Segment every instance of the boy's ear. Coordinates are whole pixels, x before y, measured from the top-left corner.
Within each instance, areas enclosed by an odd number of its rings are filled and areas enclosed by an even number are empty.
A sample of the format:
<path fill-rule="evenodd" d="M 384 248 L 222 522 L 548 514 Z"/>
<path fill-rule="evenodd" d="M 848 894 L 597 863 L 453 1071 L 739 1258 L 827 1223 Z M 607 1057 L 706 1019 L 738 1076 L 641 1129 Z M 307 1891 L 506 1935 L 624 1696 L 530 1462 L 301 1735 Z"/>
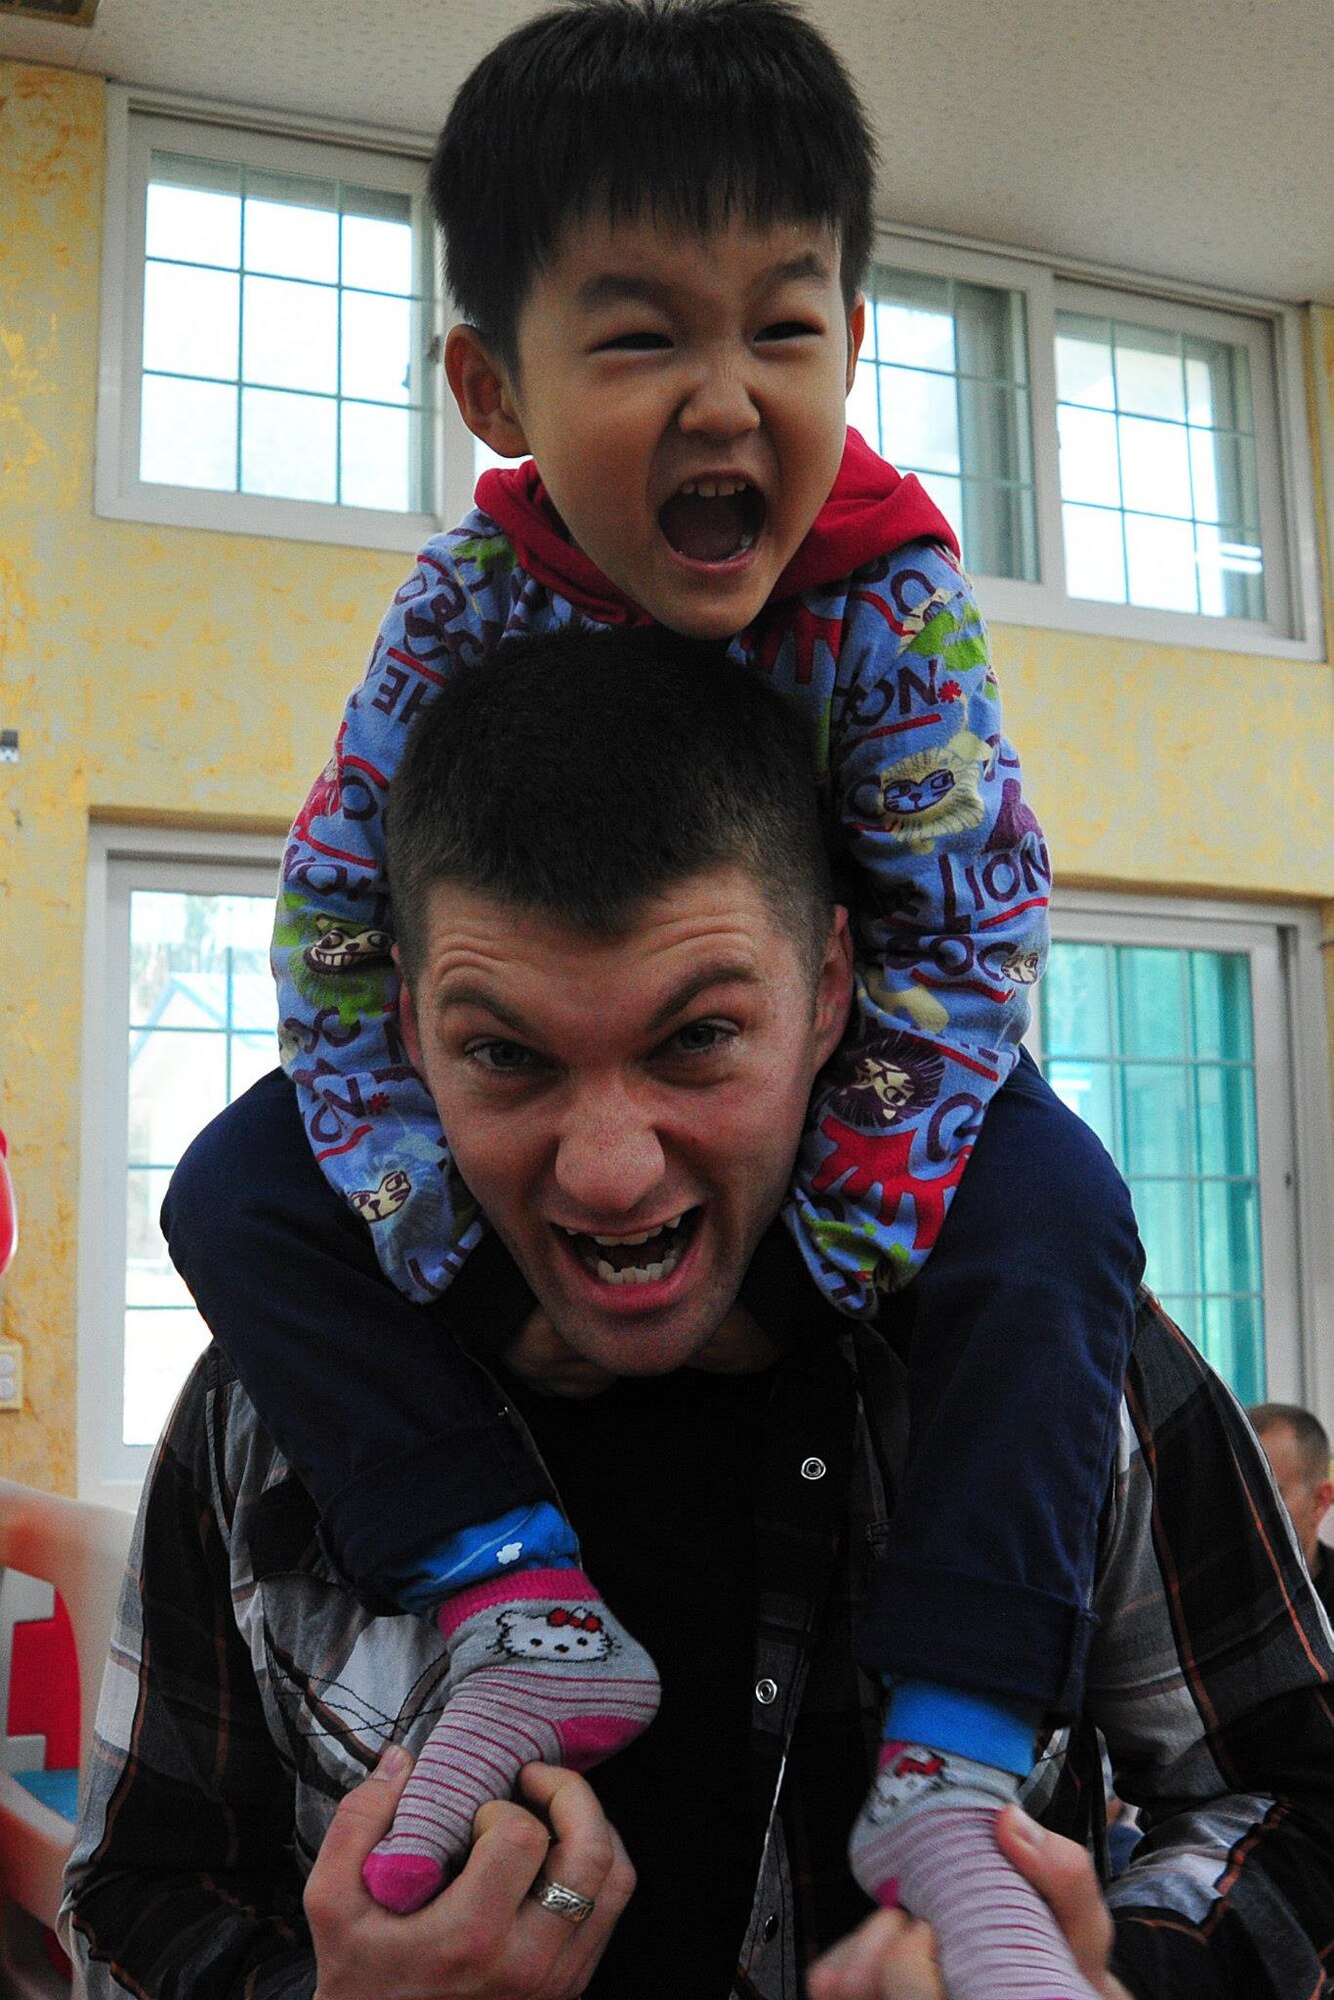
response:
<path fill-rule="evenodd" d="M 448 384 L 468 428 L 502 458 L 527 456 L 529 449 L 505 371 L 484 346 L 476 329 L 465 323 L 452 327 L 445 342 L 444 364 Z"/>
<path fill-rule="evenodd" d="M 864 337 L 866 305 L 864 294 L 858 293 L 848 317 L 849 335 L 846 386 L 847 393 L 851 393 L 860 349 Z"/>

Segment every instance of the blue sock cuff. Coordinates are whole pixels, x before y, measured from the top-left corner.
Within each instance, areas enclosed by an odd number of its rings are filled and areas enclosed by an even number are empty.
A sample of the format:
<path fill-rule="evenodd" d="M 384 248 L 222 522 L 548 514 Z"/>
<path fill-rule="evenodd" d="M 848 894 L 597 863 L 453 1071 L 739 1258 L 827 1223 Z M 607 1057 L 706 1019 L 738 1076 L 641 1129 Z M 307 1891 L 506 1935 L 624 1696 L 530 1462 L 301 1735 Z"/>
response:
<path fill-rule="evenodd" d="M 545 1502 L 513 1509 L 493 1520 L 465 1528 L 451 1536 L 410 1569 L 392 1574 L 388 1580 L 393 1599 L 405 1610 L 429 1618 L 445 1599 L 465 1588 L 514 1572 L 542 1568 L 578 1568 L 580 1561 L 579 1543 L 570 1525 L 552 1504 Z"/>
<path fill-rule="evenodd" d="M 1033 1766 L 1035 1739 L 1042 1712 L 1036 1705 L 1004 1701 L 947 1685 L 915 1680 L 891 1682 L 884 1729 L 885 1739 L 915 1743 L 966 1757 L 1024 1777 Z"/>

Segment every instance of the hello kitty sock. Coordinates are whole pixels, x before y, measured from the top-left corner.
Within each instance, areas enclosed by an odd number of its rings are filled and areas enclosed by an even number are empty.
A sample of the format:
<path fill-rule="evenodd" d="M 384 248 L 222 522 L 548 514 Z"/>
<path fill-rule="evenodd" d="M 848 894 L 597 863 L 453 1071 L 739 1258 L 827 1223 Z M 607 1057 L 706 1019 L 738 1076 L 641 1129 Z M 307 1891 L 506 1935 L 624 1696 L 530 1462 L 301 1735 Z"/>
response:
<path fill-rule="evenodd" d="M 994 1837 L 997 1814 L 1017 1795 L 1020 1771 L 1029 1768 L 1034 1734 L 1028 1713 L 917 1682 L 893 1691 L 886 1730 L 910 1720 L 933 1724 L 932 1735 L 945 1734 L 1000 1755 L 1010 1766 L 895 1737 L 883 1743 L 876 1780 L 851 1835 L 848 1857 L 860 1886 L 884 1907 L 900 1906 L 933 1925 L 944 1984 L 951 2000 L 1098 2000 L 1095 1991 L 1082 1976 L 1046 1902 L 999 1851 Z"/>
<path fill-rule="evenodd" d="M 486 1800 L 509 1797 L 521 1766 L 537 1760 L 583 1771 L 627 1745 L 649 1725 L 657 1710 L 661 1690 L 651 1658 L 607 1609 L 591 1581 L 577 1568 L 525 1571 L 460 1591 L 440 1608 L 436 1619 L 448 1645 L 449 1675 L 446 1703 L 403 1793 L 391 1832 L 366 1859 L 362 1878 L 378 1904 L 405 1913 L 420 1907 L 443 1887 L 447 1865 L 467 1855 L 475 1813 Z"/>

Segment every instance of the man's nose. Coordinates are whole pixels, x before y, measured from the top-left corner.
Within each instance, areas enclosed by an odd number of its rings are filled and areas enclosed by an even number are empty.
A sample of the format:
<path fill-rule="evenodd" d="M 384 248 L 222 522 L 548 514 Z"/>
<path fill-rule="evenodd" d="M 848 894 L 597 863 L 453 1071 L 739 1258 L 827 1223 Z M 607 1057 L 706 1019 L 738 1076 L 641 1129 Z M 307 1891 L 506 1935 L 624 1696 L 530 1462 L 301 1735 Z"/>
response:
<path fill-rule="evenodd" d="M 559 1137 L 555 1165 L 555 1179 L 562 1198 L 575 1212 L 568 1219 L 573 1227 L 580 1221 L 594 1223 L 630 1213 L 650 1197 L 664 1176 L 665 1154 L 655 1125 L 647 1109 L 631 1092 L 606 1089 L 583 1094 L 569 1109 Z"/>
<path fill-rule="evenodd" d="M 710 356 L 703 362 L 679 413 L 678 424 L 687 435 L 731 438 L 745 435 L 758 427 L 761 419 L 741 357 L 726 352 Z"/>

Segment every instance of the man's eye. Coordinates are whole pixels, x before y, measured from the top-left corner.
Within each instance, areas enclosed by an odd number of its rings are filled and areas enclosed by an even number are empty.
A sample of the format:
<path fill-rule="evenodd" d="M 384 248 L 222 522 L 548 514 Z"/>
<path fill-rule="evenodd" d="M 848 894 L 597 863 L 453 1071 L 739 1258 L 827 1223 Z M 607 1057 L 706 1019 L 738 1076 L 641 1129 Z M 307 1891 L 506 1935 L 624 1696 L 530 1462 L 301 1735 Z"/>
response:
<path fill-rule="evenodd" d="M 504 1075 L 525 1073 L 535 1066 L 536 1059 L 532 1051 L 519 1044 L 498 1040 L 489 1040 L 471 1044 L 466 1051 L 468 1058 L 487 1070 Z"/>
<path fill-rule="evenodd" d="M 691 1023 L 680 1029 L 672 1037 L 669 1046 L 673 1051 L 686 1054 L 707 1053 L 733 1038 L 735 1031 L 730 1025 L 712 1020 L 703 1020 Z"/>

